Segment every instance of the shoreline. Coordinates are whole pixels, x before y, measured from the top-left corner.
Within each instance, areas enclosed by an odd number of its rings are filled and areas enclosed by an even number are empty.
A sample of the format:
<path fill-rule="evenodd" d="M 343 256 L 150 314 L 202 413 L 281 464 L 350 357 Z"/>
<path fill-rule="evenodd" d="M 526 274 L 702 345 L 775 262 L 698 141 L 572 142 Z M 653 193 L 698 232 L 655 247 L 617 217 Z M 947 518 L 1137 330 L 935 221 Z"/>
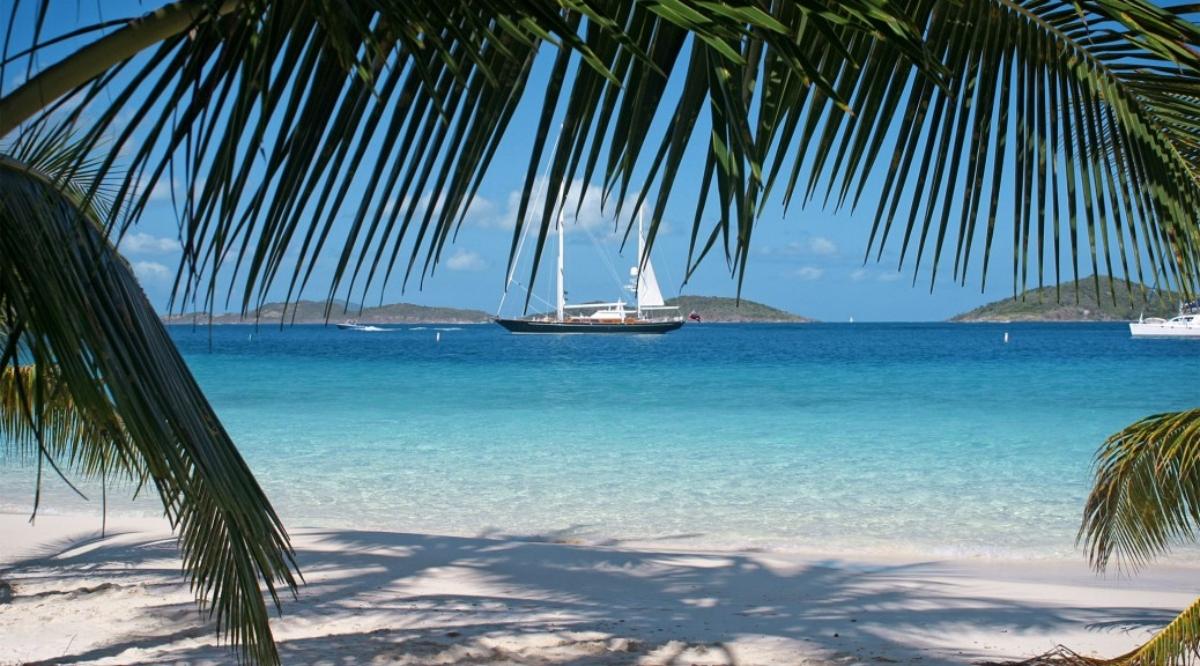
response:
<path fill-rule="evenodd" d="M 593 525 L 548 526 L 534 529 L 509 529 L 497 520 L 479 524 L 476 528 L 433 528 L 427 520 L 424 524 L 398 524 L 298 514 L 286 506 L 275 506 L 287 528 L 303 532 L 339 530 L 377 533 L 416 534 L 449 539 L 492 539 L 579 547 L 651 549 L 671 551 L 737 554 L 741 553 L 815 559 L 862 560 L 873 562 L 950 561 L 992 566 L 1043 566 L 1086 569 L 1086 553 L 1069 538 L 1062 549 L 1028 544 L 1018 548 L 1002 544 L 1004 535 L 996 535 L 988 542 L 933 542 L 884 538 L 829 541 L 821 537 L 748 535 L 691 531 L 655 533 L 597 528 Z M 100 508 L 62 495 L 43 499 L 32 535 L 43 520 L 69 521 L 77 530 L 99 532 L 103 516 Z M 165 525 L 157 497 L 146 497 L 138 508 L 127 502 L 127 497 L 109 498 L 108 524 Z M 1172 552 L 1155 560 L 1163 566 L 1200 573 L 1200 545 L 1176 544 Z M 27 521 L 31 511 L 13 502 L 0 502 L 0 520 L 17 519 Z"/>
<path fill-rule="evenodd" d="M 349 661 L 418 664 L 452 663 L 581 664 L 832 664 L 898 662 L 948 664 L 1028 657 L 1064 644 L 1082 654 L 1113 656 L 1132 648 L 1194 599 L 1194 567 L 1162 563 L 1135 577 L 1095 577 L 1083 563 L 828 555 L 811 552 L 722 551 L 669 547 L 644 542 L 614 546 L 569 544 L 506 538 L 474 538 L 380 531 L 301 528 L 291 534 L 307 584 L 272 622 L 285 664 Z M 32 528 L 23 514 L 0 514 L 0 579 L 9 585 L 10 601 L 0 604 L 0 664 L 35 662 L 127 663 L 148 661 L 229 662 L 233 656 L 196 611 L 164 519 L 109 517 L 109 537 L 100 540 L 91 516 L 43 515 Z"/>

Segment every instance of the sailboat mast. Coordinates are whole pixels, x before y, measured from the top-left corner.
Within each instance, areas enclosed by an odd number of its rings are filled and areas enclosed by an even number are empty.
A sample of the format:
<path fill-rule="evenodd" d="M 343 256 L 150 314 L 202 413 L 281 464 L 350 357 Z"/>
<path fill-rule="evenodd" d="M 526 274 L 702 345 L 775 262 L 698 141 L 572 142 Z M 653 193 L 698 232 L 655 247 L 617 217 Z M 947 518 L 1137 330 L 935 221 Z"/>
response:
<path fill-rule="evenodd" d="M 557 222 L 557 240 L 558 246 L 557 269 L 557 285 L 556 318 L 558 322 L 564 321 L 565 301 L 564 276 L 564 238 L 563 215 L 562 210 L 560 209 Z"/>
<path fill-rule="evenodd" d="M 644 253 L 643 216 L 644 207 L 639 207 L 638 216 L 638 241 L 637 268 L 635 287 L 634 291 L 635 295 L 635 302 L 638 320 L 642 317 L 641 303 L 642 269 L 645 262 Z"/>

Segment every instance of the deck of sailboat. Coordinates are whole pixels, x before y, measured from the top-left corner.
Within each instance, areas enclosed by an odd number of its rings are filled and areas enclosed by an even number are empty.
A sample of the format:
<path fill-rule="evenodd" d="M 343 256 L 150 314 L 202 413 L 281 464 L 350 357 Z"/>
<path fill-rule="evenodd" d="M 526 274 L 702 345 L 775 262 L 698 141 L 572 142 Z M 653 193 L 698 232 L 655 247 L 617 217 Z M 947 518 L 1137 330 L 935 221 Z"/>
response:
<path fill-rule="evenodd" d="M 620 321 L 590 321 L 582 318 L 564 321 L 496 318 L 494 322 L 515 334 L 593 334 L 597 333 L 628 334 L 663 334 L 680 328 L 683 324 L 682 319 L 674 320 L 660 320 L 628 319 Z"/>

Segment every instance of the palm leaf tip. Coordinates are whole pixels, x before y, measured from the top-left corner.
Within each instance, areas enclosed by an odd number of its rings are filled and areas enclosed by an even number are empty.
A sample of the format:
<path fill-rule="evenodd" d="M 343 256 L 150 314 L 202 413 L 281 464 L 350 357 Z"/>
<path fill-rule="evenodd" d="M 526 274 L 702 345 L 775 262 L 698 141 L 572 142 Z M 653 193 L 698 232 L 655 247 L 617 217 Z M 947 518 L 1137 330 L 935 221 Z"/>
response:
<path fill-rule="evenodd" d="M 1154 415 L 1138 421 L 1110 437 L 1097 452 L 1094 485 L 1085 504 L 1084 517 L 1078 536 L 1093 566 L 1103 572 L 1115 558 L 1119 567 L 1137 569 L 1158 555 L 1168 553 L 1172 544 L 1195 539 L 1195 530 L 1200 524 L 1200 408 Z"/>

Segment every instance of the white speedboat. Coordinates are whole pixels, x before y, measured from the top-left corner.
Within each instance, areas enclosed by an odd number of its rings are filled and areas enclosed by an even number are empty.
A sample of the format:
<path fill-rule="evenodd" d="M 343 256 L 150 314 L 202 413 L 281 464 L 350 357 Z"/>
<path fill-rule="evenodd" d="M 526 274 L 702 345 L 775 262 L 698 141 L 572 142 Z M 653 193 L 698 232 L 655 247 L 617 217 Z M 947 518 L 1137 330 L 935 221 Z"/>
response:
<path fill-rule="evenodd" d="M 387 329 L 371 325 L 361 324 L 354 320 L 348 320 L 344 322 L 337 324 L 337 328 L 343 330 L 350 330 L 366 332 L 379 332 L 387 330 Z"/>
<path fill-rule="evenodd" d="M 1129 324 L 1132 337 L 1173 337 L 1200 338 L 1200 313 L 1193 312 L 1191 313 L 1183 313 L 1168 320 L 1160 318 L 1141 318 L 1137 321 Z"/>

